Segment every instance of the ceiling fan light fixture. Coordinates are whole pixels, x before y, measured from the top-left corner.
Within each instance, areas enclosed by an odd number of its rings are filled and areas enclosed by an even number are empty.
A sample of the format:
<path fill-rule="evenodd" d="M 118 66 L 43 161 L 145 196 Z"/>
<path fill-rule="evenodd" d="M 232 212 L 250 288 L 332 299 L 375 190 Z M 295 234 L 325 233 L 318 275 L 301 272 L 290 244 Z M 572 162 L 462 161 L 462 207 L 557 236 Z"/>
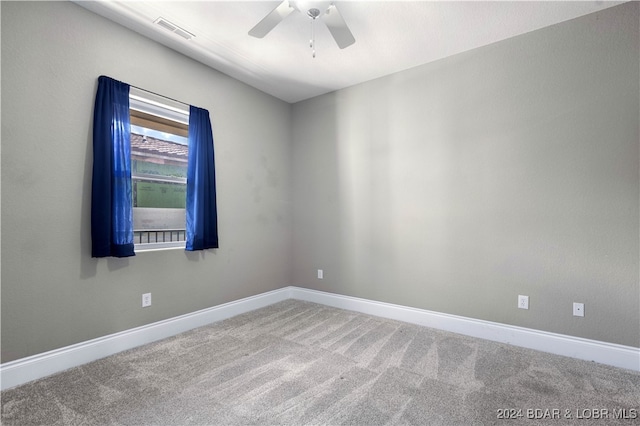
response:
<path fill-rule="evenodd" d="M 320 10 L 316 8 L 312 8 L 307 11 L 307 15 L 312 19 L 315 20 L 320 14 Z"/>

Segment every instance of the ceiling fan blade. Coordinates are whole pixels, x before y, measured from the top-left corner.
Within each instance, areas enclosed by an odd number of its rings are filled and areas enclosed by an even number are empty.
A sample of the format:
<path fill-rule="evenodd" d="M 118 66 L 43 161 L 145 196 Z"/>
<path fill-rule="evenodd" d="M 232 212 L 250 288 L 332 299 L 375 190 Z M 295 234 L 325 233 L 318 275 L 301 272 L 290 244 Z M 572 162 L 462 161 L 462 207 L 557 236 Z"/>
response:
<path fill-rule="evenodd" d="M 340 49 L 344 49 L 354 43 L 355 39 L 335 5 L 331 4 L 322 18 L 326 24 L 329 30 Z"/>
<path fill-rule="evenodd" d="M 288 15 L 295 10 L 290 4 L 289 0 L 284 0 L 271 12 L 249 31 L 249 35 L 259 38 L 263 38 L 267 34 Z"/>

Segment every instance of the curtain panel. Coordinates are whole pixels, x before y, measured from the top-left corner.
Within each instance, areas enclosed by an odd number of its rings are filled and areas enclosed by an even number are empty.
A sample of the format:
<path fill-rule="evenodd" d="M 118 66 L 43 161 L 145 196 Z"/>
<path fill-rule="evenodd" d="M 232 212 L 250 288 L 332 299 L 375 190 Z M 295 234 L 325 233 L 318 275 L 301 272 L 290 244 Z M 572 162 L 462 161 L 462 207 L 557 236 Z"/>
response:
<path fill-rule="evenodd" d="M 219 248 L 218 239 L 216 193 L 214 150 L 213 134 L 208 110 L 190 106 L 188 143 L 189 147 L 187 178 L 186 213 L 186 228 L 187 240 L 185 249 L 189 251 Z"/>
<path fill-rule="evenodd" d="M 98 80 L 98 88 L 95 100 L 93 131 L 93 162 L 91 219 L 92 257 L 123 257 L 134 256 L 132 196 L 129 105 L 129 85 L 101 75 Z"/>

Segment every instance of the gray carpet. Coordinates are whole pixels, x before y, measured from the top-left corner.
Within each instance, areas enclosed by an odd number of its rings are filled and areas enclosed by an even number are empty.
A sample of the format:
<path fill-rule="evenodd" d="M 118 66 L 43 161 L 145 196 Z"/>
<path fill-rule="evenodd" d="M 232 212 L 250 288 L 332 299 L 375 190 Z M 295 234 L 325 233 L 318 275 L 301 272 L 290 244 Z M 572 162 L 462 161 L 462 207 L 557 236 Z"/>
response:
<path fill-rule="evenodd" d="M 56 424 L 61 425 L 222 425 L 317 424 L 388 425 L 553 424 L 640 424 L 640 373 L 515 347 L 296 300 L 289 300 L 54 375 L 19 387 L 2 392 L 2 425 Z"/>

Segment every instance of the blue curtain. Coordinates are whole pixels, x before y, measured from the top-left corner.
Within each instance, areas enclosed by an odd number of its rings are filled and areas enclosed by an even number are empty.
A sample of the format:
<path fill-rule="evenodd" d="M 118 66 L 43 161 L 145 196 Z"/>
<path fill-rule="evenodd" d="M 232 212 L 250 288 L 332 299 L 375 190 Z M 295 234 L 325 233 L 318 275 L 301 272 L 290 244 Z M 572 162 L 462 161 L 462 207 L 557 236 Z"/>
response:
<path fill-rule="evenodd" d="M 98 81 L 98 88 L 95 100 L 93 131 L 93 165 L 91 227 L 92 227 L 92 257 L 105 257 L 109 256 L 120 257 L 134 256 L 132 196 L 130 140 L 129 95 L 129 85 L 101 75 Z"/>
<path fill-rule="evenodd" d="M 193 251 L 219 247 L 218 240 L 216 194 L 213 135 L 208 110 L 190 106 L 189 127 L 189 133 L 188 137 L 189 147 L 187 178 L 186 213 L 186 231 L 187 237 L 186 250 Z"/>

